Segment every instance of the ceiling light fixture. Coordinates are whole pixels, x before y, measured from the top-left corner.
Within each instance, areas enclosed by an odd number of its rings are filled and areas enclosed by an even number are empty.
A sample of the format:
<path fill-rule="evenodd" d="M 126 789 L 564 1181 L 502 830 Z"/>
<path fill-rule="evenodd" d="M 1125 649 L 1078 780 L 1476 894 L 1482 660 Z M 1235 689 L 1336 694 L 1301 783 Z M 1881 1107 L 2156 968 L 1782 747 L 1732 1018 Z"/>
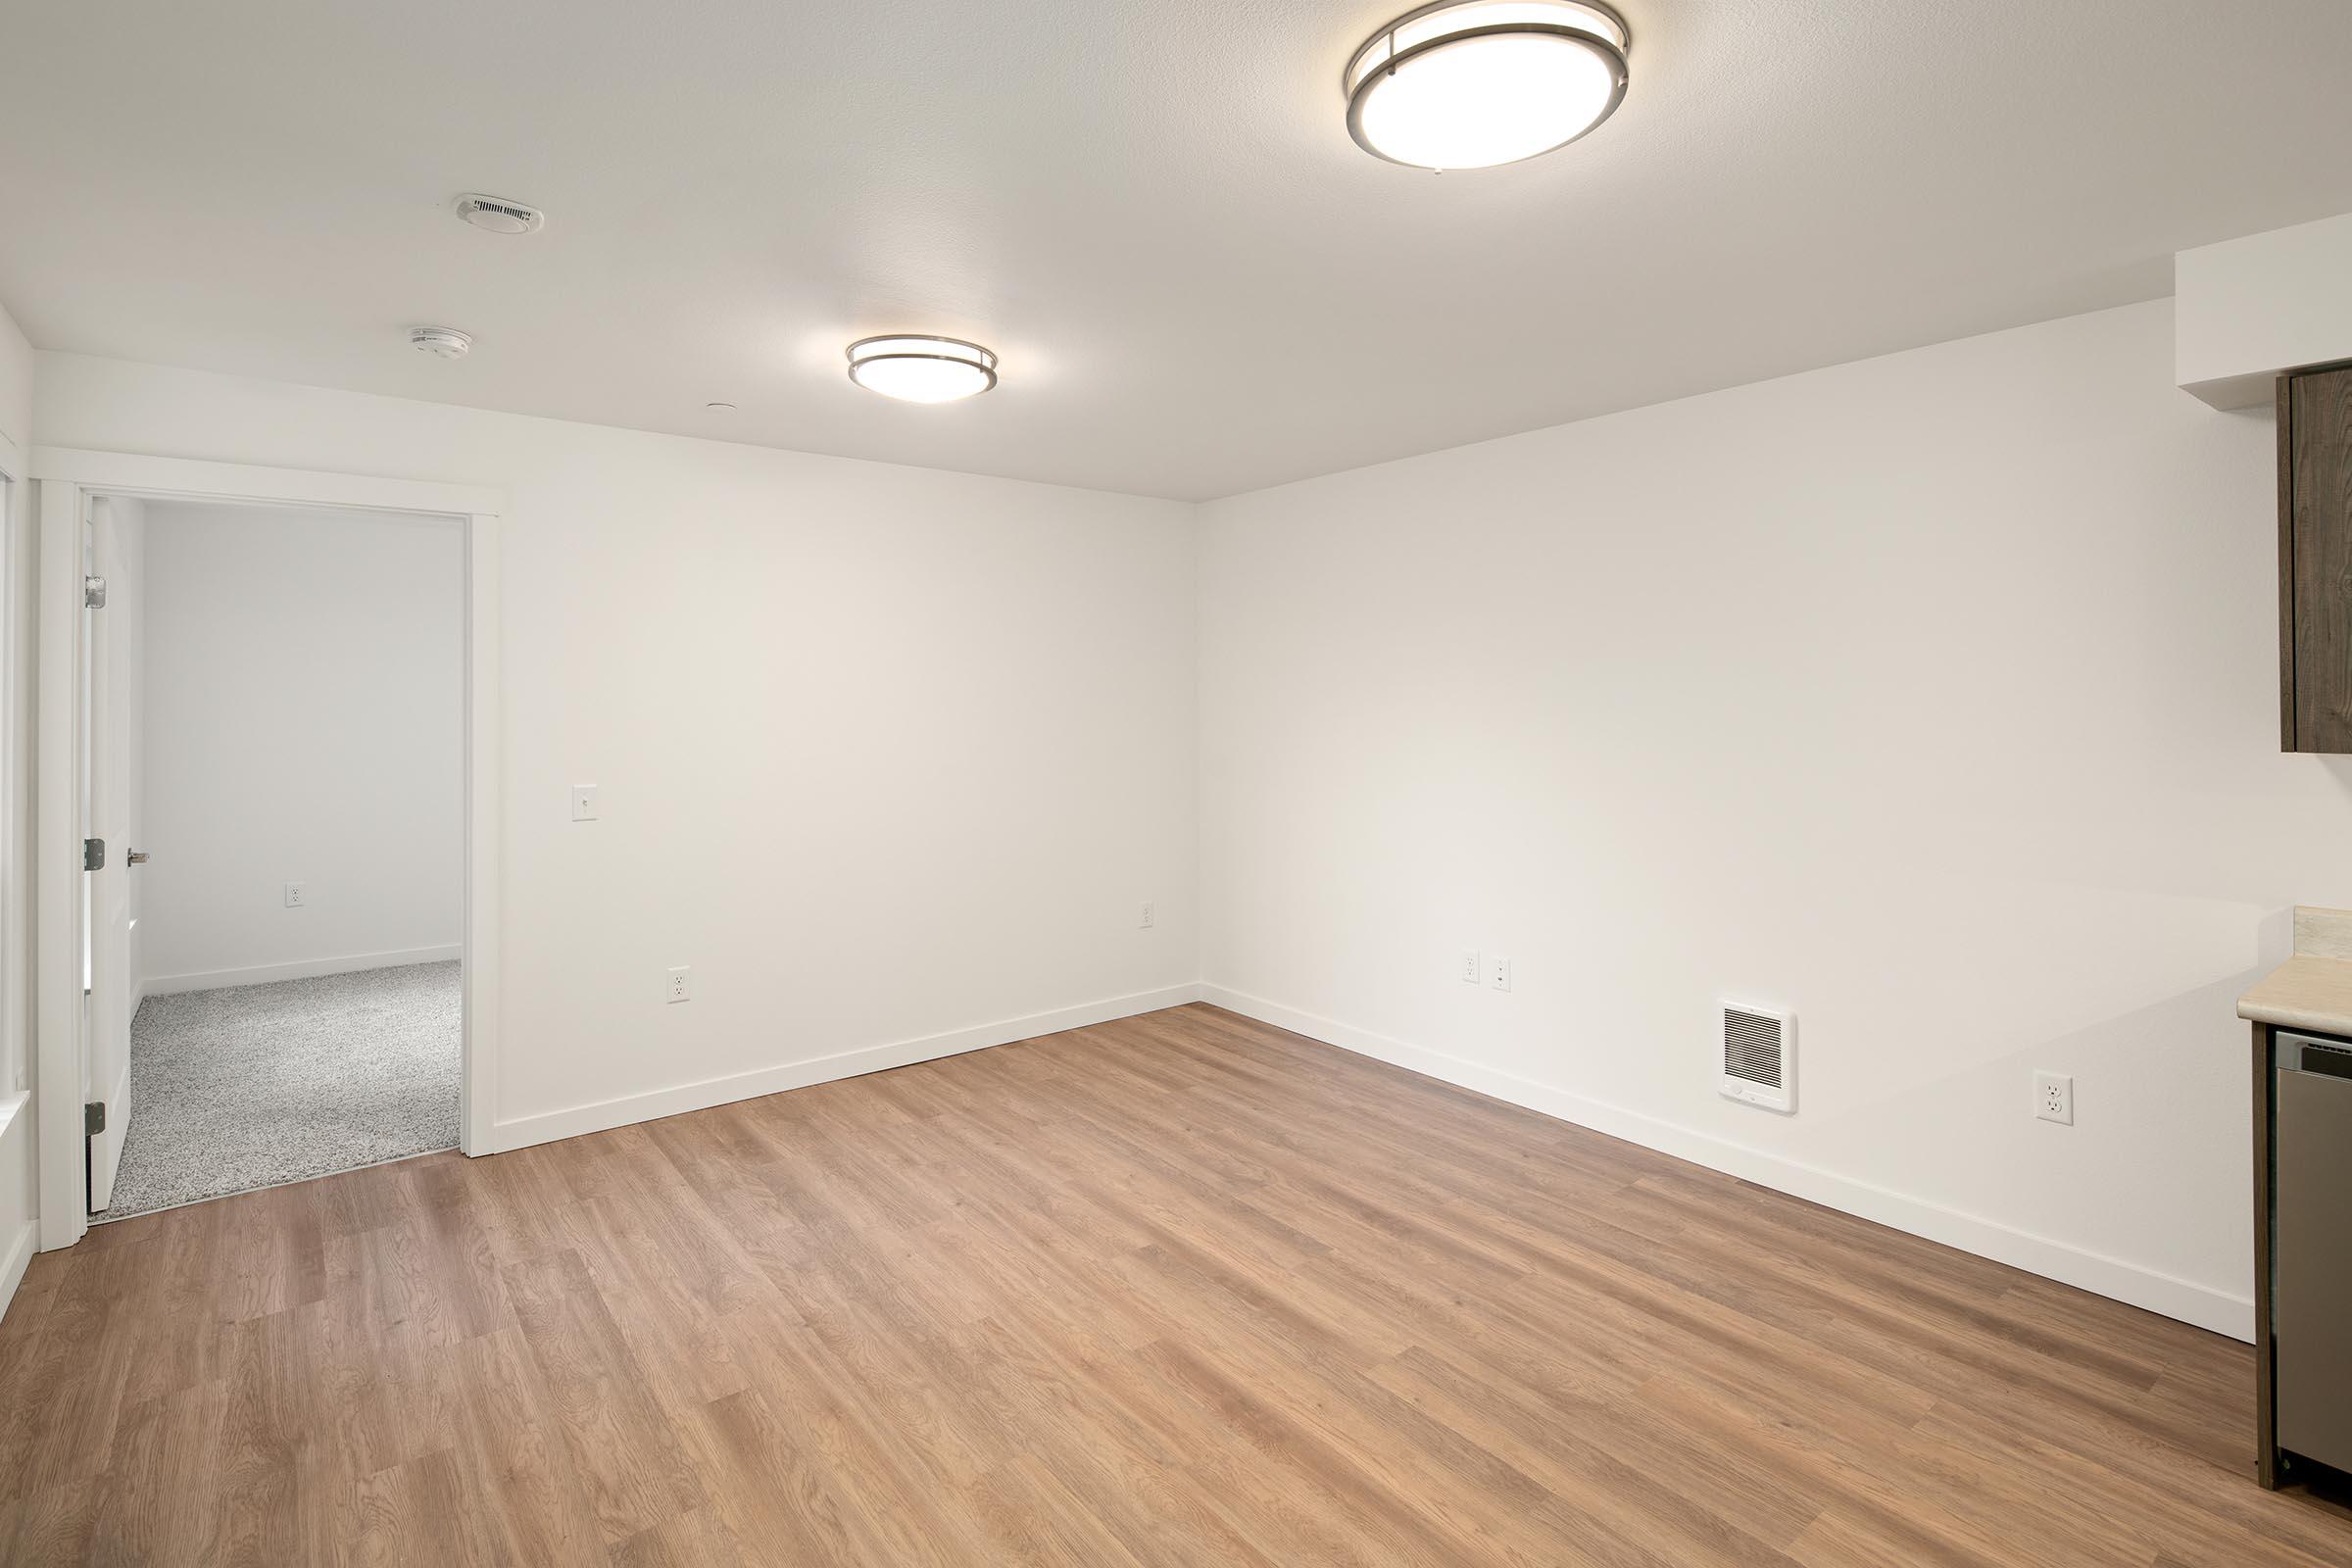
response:
<path fill-rule="evenodd" d="M 865 338 L 848 346 L 849 377 L 858 385 L 896 399 L 920 403 L 941 403 L 973 396 L 997 385 L 997 355 L 984 347 L 963 341 L 928 335 L 892 335 Z"/>
<path fill-rule="evenodd" d="M 471 335 L 459 329 L 437 326 L 416 326 L 409 329 L 408 340 L 414 348 L 430 355 L 449 360 L 464 359 L 470 350 L 473 342 Z"/>
<path fill-rule="evenodd" d="M 544 214 L 540 210 L 504 198 L 477 193 L 465 193 L 456 198 L 455 211 L 462 220 L 478 228 L 505 235 L 517 235 L 535 232 L 544 225 Z"/>
<path fill-rule="evenodd" d="M 1627 84 L 1628 28 L 1611 9 L 1590 0 L 1441 0 L 1398 18 L 1367 41 L 1350 60 L 1344 78 L 1350 135 L 1366 151 L 1391 162 L 1436 170 L 1487 168 L 1531 158 L 1572 142 L 1604 121 L 1623 99 Z"/>

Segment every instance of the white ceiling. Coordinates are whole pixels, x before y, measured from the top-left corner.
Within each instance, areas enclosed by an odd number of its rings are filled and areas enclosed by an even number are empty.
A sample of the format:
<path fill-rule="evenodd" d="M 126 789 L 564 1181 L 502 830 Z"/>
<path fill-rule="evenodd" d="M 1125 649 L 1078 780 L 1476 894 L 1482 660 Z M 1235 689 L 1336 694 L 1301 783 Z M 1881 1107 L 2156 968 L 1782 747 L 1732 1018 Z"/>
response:
<path fill-rule="evenodd" d="M 569 418 L 1184 498 L 1221 494 L 1946 338 L 2167 293 L 2174 249 L 2352 209 L 2352 7 L 2343 0 L 1632 0 L 1632 92 L 1614 120 L 1565 151 L 1507 169 L 1436 175 L 1376 162 L 1348 140 L 1338 83 L 1348 54 L 1406 0 L 499 0 L 63 1 L 10 9 L 0 35 L 0 295 L 36 345 Z M 909 329 L 979 339 L 1003 354 L 1002 388 L 971 403 L 927 409 L 885 402 L 847 381 L 840 350 L 856 336 Z M 462 226 L 447 203 L 471 188 L 544 206 L 545 232 L 512 240 Z M 479 338 L 467 362 L 432 362 L 402 343 L 409 323 L 450 323 Z"/>

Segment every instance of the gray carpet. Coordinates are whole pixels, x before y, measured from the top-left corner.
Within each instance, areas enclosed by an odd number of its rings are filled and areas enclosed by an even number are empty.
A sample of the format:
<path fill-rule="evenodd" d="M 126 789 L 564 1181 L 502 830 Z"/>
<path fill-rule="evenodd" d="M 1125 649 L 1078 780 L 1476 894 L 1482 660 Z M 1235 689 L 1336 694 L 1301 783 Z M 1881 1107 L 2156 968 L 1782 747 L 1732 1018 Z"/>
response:
<path fill-rule="evenodd" d="M 131 1029 L 131 1113 L 108 1219 L 453 1147 L 457 1144 L 462 1038 L 460 964 L 447 961 L 257 985 L 149 997 L 139 1007 Z"/>

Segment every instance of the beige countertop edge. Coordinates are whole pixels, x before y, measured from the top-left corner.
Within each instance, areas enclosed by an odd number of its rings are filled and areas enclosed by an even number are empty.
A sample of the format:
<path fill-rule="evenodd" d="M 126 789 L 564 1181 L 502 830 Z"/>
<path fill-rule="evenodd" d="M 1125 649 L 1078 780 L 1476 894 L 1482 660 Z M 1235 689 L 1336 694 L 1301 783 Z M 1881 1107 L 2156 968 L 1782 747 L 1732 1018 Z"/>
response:
<path fill-rule="evenodd" d="M 2299 906 L 2294 912 L 2295 956 L 2262 979 L 2239 999 L 2236 1011 L 2241 1018 L 2272 1025 L 2306 1029 L 2338 1036 L 2352 1036 L 2352 912 Z"/>
<path fill-rule="evenodd" d="M 2302 1007 L 2287 999 L 2270 1000 L 2250 994 L 2238 1004 L 2237 1014 L 2241 1019 L 2280 1028 L 2299 1030 L 2332 1037 L 2352 1039 L 2352 1003 L 2340 1009 Z"/>

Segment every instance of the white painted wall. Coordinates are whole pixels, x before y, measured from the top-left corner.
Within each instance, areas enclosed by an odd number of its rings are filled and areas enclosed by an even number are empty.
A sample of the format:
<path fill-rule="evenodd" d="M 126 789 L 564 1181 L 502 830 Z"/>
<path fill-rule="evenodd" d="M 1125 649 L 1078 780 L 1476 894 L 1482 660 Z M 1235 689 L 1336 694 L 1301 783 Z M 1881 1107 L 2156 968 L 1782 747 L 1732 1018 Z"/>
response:
<path fill-rule="evenodd" d="M 27 484 L 0 484 L 9 511 L 0 543 L 0 725 L 6 736 L 0 751 L 0 1310 L 4 1310 L 30 1254 L 36 1234 L 35 1162 L 31 1109 L 28 1097 L 33 1014 L 29 976 L 31 790 L 35 640 L 36 514 Z M 0 308 L 0 434 L 22 454 L 29 450 L 35 352 L 6 310 Z"/>
<path fill-rule="evenodd" d="M 463 933 L 465 542 L 457 521 L 388 514 L 150 502 L 145 532 L 145 813 L 140 844 L 154 858 L 134 873 L 145 956 L 134 968 L 151 992 L 195 989 L 456 956 Z M 304 906 L 286 907 L 285 883 L 304 883 Z"/>
<path fill-rule="evenodd" d="M 514 499 L 503 527 L 504 1051 L 493 1114 L 509 1144 L 583 1130 L 1187 995 L 1198 973 L 1194 899 L 1196 754 L 1192 509 L 1173 503 L 839 460 L 75 357 L 42 355 L 39 414 L 44 443 L 503 486 Z M 602 821 L 570 823 L 566 790 L 577 781 L 601 786 Z M 692 965 L 695 1000 L 664 1005 L 663 972 Z M 1143 901 L 1157 903 L 1156 928 L 1137 928 Z"/>
<path fill-rule="evenodd" d="M 30 448 L 36 357 L 35 351 L 5 308 L 0 308 L 0 433 L 22 450 Z"/>
<path fill-rule="evenodd" d="M 2169 303 L 2155 302 L 1889 357 L 1250 494 L 1204 507 L 1201 574 L 1203 976 L 1211 997 L 1696 1158 L 2235 1333 L 2251 1333 L 2246 1028 L 2231 1015 L 2234 996 L 2286 952 L 2291 904 L 2352 905 L 2352 760 L 2279 755 L 2277 736 L 2274 438 L 2267 419 L 2219 416 L 2174 387 Z M 1786 1119 L 1715 1097 L 1717 998 L 1787 1002 L 1800 1016 L 1799 1110 Z M 2033 1120 L 2029 1081 L 2037 1067 L 2076 1075 L 2077 1125 Z M 1500 995 L 1455 978 L 1463 949 L 1514 957 L 1516 990 Z"/>
<path fill-rule="evenodd" d="M 2186 250 L 2176 255 L 2176 380 L 2219 409 L 2267 406 L 2274 400 L 2276 377 L 2285 369 L 2352 358 L 2352 214 Z"/>
<path fill-rule="evenodd" d="M 2285 950 L 2291 903 L 2352 904 L 2352 761 L 2277 753 L 2271 432 L 2262 418 L 2222 418 L 2175 389 L 2166 301 L 1890 357 L 1262 492 L 1199 509 L 1167 505 L 69 357 L 41 357 L 43 439 L 67 444 L 512 486 L 504 606 L 508 1060 L 495 1113 L 515 1142 L 831 1074 L 834 1054 L 1123 999 L 1144 1006 L 1203 977 L 1220 1000 L 1657 1146 L 2219 1328 L 2249 1327 L 2245 1037 L 2230 1001 Z M 1716 997 L 1787 1001 L 1802 1021 L 1800 1110 L 1785 1120 L 1714 1097 Z M 2076 1127 L 2031 1119 L 2033 1069 L 2077 1075 Z M 1453 978 L 1462 949 L 1511 955 L 1517 989 L 1500 995 Z M 570 782 L 602 786 L 604 821 L 564 821 Z M 662 1006 L 661 969 L 695 964 L 697 1001 Z"/>

